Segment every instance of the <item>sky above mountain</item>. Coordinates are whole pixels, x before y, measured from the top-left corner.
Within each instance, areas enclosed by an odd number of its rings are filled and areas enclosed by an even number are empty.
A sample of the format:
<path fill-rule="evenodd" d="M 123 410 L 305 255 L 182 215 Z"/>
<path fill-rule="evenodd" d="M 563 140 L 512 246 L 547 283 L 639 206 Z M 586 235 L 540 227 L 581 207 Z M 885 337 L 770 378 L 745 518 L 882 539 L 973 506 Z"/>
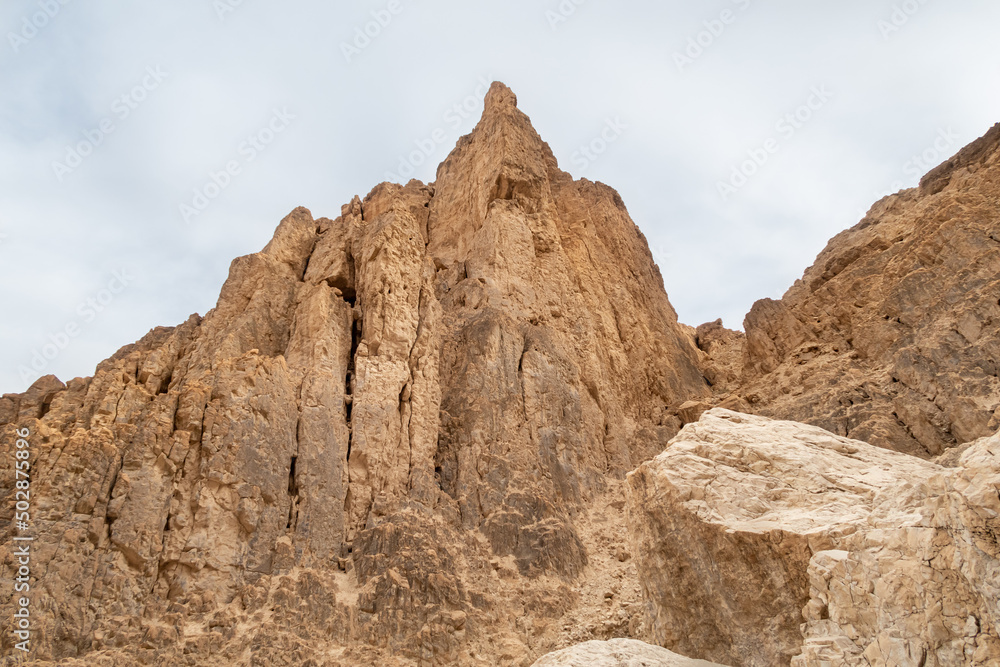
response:
<path fill-rule="evenodd" d="M 616 187 L 648 241 L 681 321 L 693 325 L 718 318 L 737 329 L 755 299 L 781 296 L 835 233 L 855 224 L 879 197 L 917 183 L 921 175 L 1000 122 L 1000 53 L 994 45 L 1000 5 L 982 0 L 948 3 L 924 0 L 817 3 L 724 0 L 702 3 L 577 0 L 486 3 L 399 0 L 347 3 L 222 0 L 134 1 L 12 0 L 0 6 L 0 300 L 0 393 L 24 390 L 38 375 L 89 376 L 98 362 L 158 325 L 173 325 L 213 307 L 232 258 L 262 249 L 282 216 L 301 204 L 318 216 L 337 217 L 343 204 L 385 180 L 434 180 L 436 166 L 478 119 L 489 82 L 507 82 L 566 172 Z"/>

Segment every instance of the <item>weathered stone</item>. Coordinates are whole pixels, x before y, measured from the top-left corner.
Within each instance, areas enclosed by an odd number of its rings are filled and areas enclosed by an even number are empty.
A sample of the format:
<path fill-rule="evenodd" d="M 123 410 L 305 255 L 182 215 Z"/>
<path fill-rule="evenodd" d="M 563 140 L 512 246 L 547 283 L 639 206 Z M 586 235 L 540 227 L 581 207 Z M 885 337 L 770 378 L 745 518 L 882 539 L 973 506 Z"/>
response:
<path fill-rule="evenodd" d="M 261 252 L 234 260 L 215 309 L 173 328 L 158 328 L 101 363 L 91 379 L 41 378 L 25 394 L 0 396 L 0 457 L 13 462 L 16 429 L 30 429 L 32 486 L 32 655 L 37 665 L 352 666 L 525 665 L 552 651 L 599 639 L 546 659 L 561 664 L 702 664 L 620 638 L 656 641 L 690 655 L 734 665 L 985 665 L 997 662 L 997 438 L 970 441 L 1000 429 L 997 192 L 998 129 L 928 175 L 919 188 L 882 200 L 858 226 L 838 236 L 784 299 L 760 301 L 746 318 L 746 336 L 711 322 L 696 329 L 679 324 L 644 238 L 614 189 L 564 174 L 505 85 L 490 89 L 482 120 L 441 165 L 435 183 L 383 184 L 344 205 L 335 221 L 294 209 Z M 0 561 L 13 567 L 14 479 L 0 478 Z M 820 429 L 707 409 L 713 406 L 793 418 L 885 447 L 936 458 L 934 463 L 835 437 Z M 17 601 L 9 587 L 0 592 L 0 615 L 10 616 Z M 0 665 L 10 665 L 13 634 L 0 634 Z M 684 424 L 689 424 L 666 453 L 625 480 L 628 471 L 661 453 Z M 634 539 L 628 540 L 626 485 Z"/>
<path fill-rule="evenodd" d="M 695 342 L 699 349 L 707 355 L 703 360 L 702 365 L 705 377 L 712 385 L 716 394 L 735 387 L 742 376 L 743 350 L 745 343 L 745 335 L 741 332 L 732 331 L 723 327 L 722 319 L 700 325 L 695 332 Z"/>
<path fill-rule="evenodd" d="M 661 648 L 638 641 L 625 639 L 616 639 L 604 642 L 591 641 L 547 655 L 535 662 L 531 667 L 722 667 L 717 664 L 683 657 Z"/>
<path fill-rule="evenodd" d="M 33 657 L 91 664 L 304 664 L 482 664 L 520 665 L 568 640 L 557 619 L 595 608 L 591 637 L 642 631 L 623 606 L 637 604 L 638 586 L 620 582 L 635 567 L 604 550 L 624 550 L 624 523 L 618 519 L 612 544 L 597 541 L 590 508 L 620 513 L 602 500 L 634 466 L 658 452 L 681 424 L 664 416 L 670 406 L 709 395 L 694 344 L 681 330 L 643 236 L 613 189 L 564 174 L 505 85 L 493 86 L 481 122 L 441 166 L 436 184 L 384 184 L 344 206 L 336 220 L 318 219 L 301 207 L 286 217 L 262 252 L 234 260 L 216 308 L 173 329 L 157 329 L 101 364 L 93 378 L 63 384 L 53 377 L 40 379 L 28 392 L 0 399 L 0 455 L 11 461 L 14 428 L 29 428 L 34 459 Z M 589 575 L 602 585 L 615 572 L 619 599 L 606 602 L 603 589 L 573 594 L 569 584 Z M 11 564 L 9 509 L 0 556 Z M 10 614 L 14 601 L 10 589 L 0 594 L 0 613 Z M 11 478 L 0 486 L 5 509 L 13 507 Z M 13 637 L 0 636 L 0 649 L 8 655 Z"/>
<path fill-rule="evenodd" d="M 703 331 L 709 345 L 700 344 L 710 357 L 702 363 L 720 398 L 734 391 L 747 400 L 753 413 L 814 424 L 844 436 L 928 458 L 954 446 L 995 432 L 1000 426 L 1000 226 L 997 202 L 1000 192 L 1000 124 L 925 177 L 919 186 L 879 200 L 858 225 L 834 237 L 813 264 L 779 301 L 765 299 L 754 306 L 744 322 L 745 338 L 735 332 Z M 744 367 L 736 380 L 731 379 L 732 357 L 742 353 Z"/>
<path fill-rule="evenodd" d="M 715 409 L 682 430 L 664 453 L 629 475 L 629 517 L 640 576 L 657 643 L 686 654 L 738 666 L 905 665 L 991 665 L 1000 661 L 1000 456 L 1000 434 L 969 446 L 954 469 L 836 436 L 816 427 Z"/>

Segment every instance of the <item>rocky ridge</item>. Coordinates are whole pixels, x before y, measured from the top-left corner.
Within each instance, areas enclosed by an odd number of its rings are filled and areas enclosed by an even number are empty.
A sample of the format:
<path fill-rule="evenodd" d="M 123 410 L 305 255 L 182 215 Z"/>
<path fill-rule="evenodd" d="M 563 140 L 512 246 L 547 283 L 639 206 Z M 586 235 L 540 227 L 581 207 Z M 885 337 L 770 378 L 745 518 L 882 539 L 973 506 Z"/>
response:
<path fill-rule="evenodd" d="M 713 322 L 694 329 L 678 323 L 645 240 L 614 189 L 564 174 L 506 86 L 492 86 L 481 121 L 438 169 L 435 183 L 381 184 L 330 220 L 296 208 L 262 252 L 234 260 L 215 309 L 173 328 L 158 328 L 101 364 L 92 378 L 38 380 L 25 394 L 0 396 L 0 455 L 12 460 L 15 428 L 32 431 L 34 664 L 85 665 L 507 665 L 605 663 L 693 664 L 644 642 L 726 665 L 985 665 L 997 660 L 997 475 L 998 383 L 998 127 L 927 176 L 917 188 L 880 201 L 859 225 L 838 236 L 782 300 L 759 301 L 745 320 L 746 335 Z M 0 559 L 11 566 L 13 480 L 0 479 Z M 0 613 L 12 614 L 14 598 L 0 591 Z M 0 652 L 10 656 L 12 637 L 1 635 Z M 814 425 L 774 422 L 747 412 Z"/>
<path fill-rule="evenodd" d="M 860 223 L 833 238 L 814 263 L 780 300 L 765 299 L 756 303 L 744 321 L 744 333 L 722 330 L 720 323 L 698 327 L 698 342 L 705 355 L 706 376 L 714 383 L 717 402 L 727 400 L 726 407 L 745 406 L 747 412 L 818 425 L 837 434 L 926 458 L 1000 430 L 1000 129 L 1000 124 L 924 177 L 918 187 L 889 196 L 875 204 Z"/>
<path fill-rule="evenodd" d="M 298 208 L 283 220 L 264 251 L 234 261 L 215 310 L 173 328 L 157 329 L 100 365 L 94 376 L 63 384 L 53 377 L 41 378 L 27 393 L 0 398 L 1 455 L 11 458 L 15 426 L 32 431 L 35 506 L 35 659 L 93 664 L 524 664 L 570 640 L 641 635 L 638 590 L 625 541 L 619 490 L 624 474 L 663 449 L 681 425 L 668 409 L 688 396 L 708 396 L 694 346 L 678 325 L 645 240 L 613 189 L 564 174 L 505 85 L 492 86 L 481 121 L 439 168 L 435 184 L 380 185 L 329 221 Z M 1 555 L 10 562 L 11 503 L 5 502 Z M 11 591 L 0 594 L 2 613 L 12 612 Z M 5 478 L 1 496 L 9 501 L 14 491 Z M 11 636 L 3 635 L 0 648 L 9 655 Z"/>

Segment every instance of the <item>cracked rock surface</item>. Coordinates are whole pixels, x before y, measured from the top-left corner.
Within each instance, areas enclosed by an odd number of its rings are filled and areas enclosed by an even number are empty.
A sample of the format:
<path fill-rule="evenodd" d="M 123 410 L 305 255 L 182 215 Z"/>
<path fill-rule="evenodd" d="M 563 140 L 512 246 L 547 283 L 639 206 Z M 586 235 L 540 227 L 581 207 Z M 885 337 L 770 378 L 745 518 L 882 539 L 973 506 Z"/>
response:
<path fill-rule="evenodd" d="M 566 175 L 504 85 L 493 84 L 479 123 L 440 166 L 434 183 L 381 184 L 330 219 L 292 210 L 261 252 L 234 260 L 215 309 L 172 328 L 157 328 L 100 364 L 91 378 L 41 378 L 24 393 L 0 396 L 0 457 L 13 461 L 16 429 L 31 430 L 32 665 L 131 667 L 135 665 L 355 667 L 594 665 L 984 666 L 1000 664 L 1000 413 L 1000 220 L 1000 126 L 928 175 L 918 188 L 879 201 L 860 224 L 837 237 L 783 299 L 758 302 L 739 333 L 714 322 L 694 329 L 679 324 L 645 240 L 613 188 Z M 13 567 L 14 475 L 0 477 L 0 563 Z M 10 587 L 0 587 L 0 614 L 9 618 L 17 601 Z M 11 633 L 0 633 L 0 666 L 13 665 Z"/>
<path fill-rule="evenodd" d="M 813 264 L 780 300 L 765 299 L 756 303 L 744 321 L 745 334 L 710 325 L 699 327 L 699 344 L 706 356 L 703 364 L 720 406 L 820 426 L 840 435 L 926 458 L 1000 430 L 1000 129 L 1000 124 L 924 177 L 919 186 L 879 200 L 856 226 L 834 237 Z"/>
<path fill-rule="evenodd" d="M 523 665 L 575 638 L 605 638 L 644 631 L 629 609 L 638 604 L 638 587 L 620 582 L 633 563 L 613 557 L 624 550 L 624 522 L 606 530 L 588 518 L 630 469 L 659 452 L 681 425 L 666 408 L 708 392 L 693 344 L 679 326 L 645 240 L 613 189 L 564 174 L 506 86 L 494 84 L 482 120 L 440 167 L 435 184 L 381 185 L 330 220 L 297 208 L 280 225 L 264 251 L 234 261 L 215 310 L 174 327 L 156 329 L 101 364 L 93 377 L 63 382 L 46 376 L 24 393 L 0 398 L 1 455 L 11 460 L 14 428 L 31 429 L 35 542 L 32 589 L 34 658 L 69 665 L 476 664 Z M 12 481 L 4 477 L 1 557 L 10 563 Z M 10 588 L 0 592 L 0 614 L 13 612 Z M 591 609 L 581 625 L 563 626 L 583 609 Z M 12 638 L 4 633 L 0 647 L 9 656 Z"/>
<path fill-rule="evenodd" d="M 683 657 L 661 648 L 637 640 L 617 639 L 604 642 L 598 641 L 591 641 L 547 655 L 535 662 L 531 667 L 722 667 L 717 664 Z"/>
<path fill-rule="evenodd" d="M 1000 434 L 972 443 L 952 468 L 840 437 L 816 427 L 716 409 L 684 428 L 663 454 L 630 473 L 627 486 L 630 529 L 655 642 L 678 652 L 741 667 L 788 665 L 799 667 L 882 665 L 925 667 L 999 664 L 1000 656 Z"/>

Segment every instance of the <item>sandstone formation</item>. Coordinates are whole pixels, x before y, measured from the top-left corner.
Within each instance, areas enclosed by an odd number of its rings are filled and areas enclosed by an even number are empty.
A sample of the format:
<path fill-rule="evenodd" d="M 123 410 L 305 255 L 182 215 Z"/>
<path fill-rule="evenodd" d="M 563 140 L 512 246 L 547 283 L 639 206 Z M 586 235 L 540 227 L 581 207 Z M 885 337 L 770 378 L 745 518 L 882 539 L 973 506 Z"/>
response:
<path fill-rule="evenodd" d="M 656 643 L 678 652 L 741 667 L 870 665 L 926 667 L 1000 664 L 1000 434 L 970 444 L 953 469 L 837 436 L 816 427 L 715 409 L 681 431 L 665 452 L 628 476 L 628 507 L 633 544 Z"/>
<path fill-rule="evenodd" d="M 624 639 L 617 639 L 608 641 L 591 641 L 547 655 L 535 662 L 531 667 L 721 667 L 714 663 L 686 658 L 661 648 L 640 641 Z"/>
<path fill-rule="evenodd" d="M 559 167 L 506 86 L 494 84 L 481 121 L 439 168 L 436 183 L 382 184 L 329 221 L 300 208 L 289 214 L 263 252 L 234 260 L 216 308 L 176 327 L 156 329 L 101 364 L 91 379 L 41 378 L 27 393 L 0 398 L 0 456 L 12 461 L 15 428 L 30 428 L 33 457 L 33 658 L 68 665 L 526 665 L 543 653 L 587 639 L 643 635 L 634 562 L 625 547 L 621 478 L 638 464 L 660 452 L 681 425 L 671 408 L 709 394 L 693 343 L 678 324 L 647 245 L 616 192 L 601 184 L 574 180 Z M 12 478 L 3 476 L 0 557 L 11 566 Z M 10 617 L 14 603 L 9 587 L 0 594 L 0 614 Z M 10 656 L 12 637 L 4 633 L 0 650 Z"/>
<path fill-rule="evenodd" d="M 699 343 L 707 356 L 704 365 L 720 399 L 745 402 L 752 413 L 818 425 L 838 434 L 927 458 L 1000 429 L 1000 130 L 998 126 L 923 178 L 919 186 L 882 199 L 857 226 L 836 236 L 782 299 L 758 301 L 744 321 L 745 336 L 710 326 L 699 328 Z M 740 371 L 734 371 L 733 357 L 742 357 Z"/>
<path fill-rule="evenodd" d="M 26 393 L 0 396 L 0 456 L 14 461 L 15 430 L 31 431 L 32 664 L 74 667 L 307 665 L 311 667 L 470 665 L 651 665 L 937 666 L 1000 664 L 1000 435 L 1000 338 L 1000 125 L 907 191 L 880 201 L 858 226 L 838 236 L 782 300 L 761 300 L 746 318 L 744 335 L 712 322 L 694 329 L 679 324 L 644 238 L 613 189 L 565 174 L 504 85 L 493 84 L 480 122 L 439 167 L 435 183 L 381 184 L 328 220 L 299 207 L 283 220 L 262 252 L 234 260 L 215 309 L 173 328 L 159 328 L 100 364 L 92 378 L 41 378 Z M 0 477 L 0 562 L 13 566 L 14 476 Z M 0 666 L 18 664 L 7 632 L 0 634 Z M 17 600 L 9 587 L 0 590 L 0 615 L 10 618 Z"/>

